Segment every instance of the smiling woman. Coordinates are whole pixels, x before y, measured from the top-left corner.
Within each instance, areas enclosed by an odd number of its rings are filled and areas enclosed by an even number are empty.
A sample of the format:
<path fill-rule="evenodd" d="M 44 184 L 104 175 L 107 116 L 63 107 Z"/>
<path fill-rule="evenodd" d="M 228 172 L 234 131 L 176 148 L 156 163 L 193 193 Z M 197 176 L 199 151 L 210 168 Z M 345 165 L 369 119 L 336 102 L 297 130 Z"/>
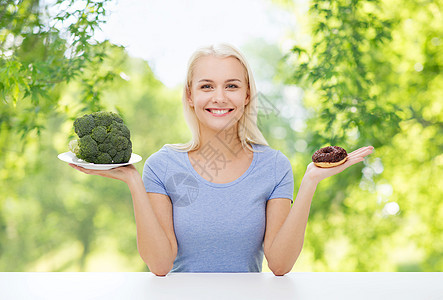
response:
<path fill-rule="evenodd" d="M 76 168 L 88 174 L 94 174 L 121 180 L 127 183 L 132 195 L 137 231 L 137 244 L 140 255 L 153 273 L 163 276 L 170 272 L 261 272 L 264 255 L 270 269 L 276 275 L 283 275 L 291 270 L 300 253 L 312 198 L 317 185 L 321 180 L 338 173 L 361 160 L 372 152 L 372 147 L 361 148 L 349 154 L 347 161 L 342 165 L 324 170 L 311 164 L 307 168 L 294 204 L 291 208 L 293 198 L 294 182 L 291 163 L 285 155 L 269 146 L 257 126 L 257 101 L 255 85 L 251 70 L 242 54 L 231 45 L 221 44 L 198 49 L 190 59 L 182 100 L 185 116 L 193 135 L 192 140 L 185 144 L 166 144 L 145 161 L 142 179 L 133 166 L 122 167 L 107 171 L 99 171 Z"/>

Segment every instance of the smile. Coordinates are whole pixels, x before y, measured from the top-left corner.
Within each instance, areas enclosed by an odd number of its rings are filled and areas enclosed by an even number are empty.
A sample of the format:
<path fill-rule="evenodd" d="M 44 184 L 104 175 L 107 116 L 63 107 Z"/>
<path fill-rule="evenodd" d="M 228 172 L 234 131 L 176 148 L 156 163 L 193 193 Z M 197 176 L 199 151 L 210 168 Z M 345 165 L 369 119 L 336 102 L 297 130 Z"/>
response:
<path fill-rule="evenodd" d="M 214 116 L 219 117 L 228 115 L 234 109 L 207 109 L 205 110 L 209 112 Z"/>

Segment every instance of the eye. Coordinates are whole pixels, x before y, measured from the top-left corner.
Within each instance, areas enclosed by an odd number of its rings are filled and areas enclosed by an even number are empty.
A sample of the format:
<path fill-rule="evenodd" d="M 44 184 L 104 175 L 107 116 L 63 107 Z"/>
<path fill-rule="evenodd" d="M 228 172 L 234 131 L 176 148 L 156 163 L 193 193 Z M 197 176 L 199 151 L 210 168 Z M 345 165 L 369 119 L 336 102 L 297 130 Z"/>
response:
<path fill-rule="evenodd" d="M 227 88 L 237 88 L 239 87 L 235 84 L 229 84 L 228 83 Z"/>
<path fill-rule="evenodd" d="M 206 85 L 202 85 L 201 88 L 202 89 L 207 89 L 212 87 L 208 84 L 204 84 Z"/>

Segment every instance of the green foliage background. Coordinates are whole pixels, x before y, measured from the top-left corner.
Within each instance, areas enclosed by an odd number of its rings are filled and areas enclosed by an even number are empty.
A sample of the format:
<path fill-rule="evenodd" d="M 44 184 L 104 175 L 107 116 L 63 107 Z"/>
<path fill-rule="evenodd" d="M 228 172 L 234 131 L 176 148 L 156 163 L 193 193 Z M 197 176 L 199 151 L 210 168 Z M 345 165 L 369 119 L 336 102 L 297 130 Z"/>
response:
<path fill-rule="evenodd" d="M 297 192 L 303 174 L 313 152 L 324 145 L 340 145 L 350 151 L 365 145 L 374 145 L 375 151 L 368 160 L 320 183 L 313 200 L 304 249 L 293 271 L 443 271 L 443 265 L 443 112 L 442 86 L 443 42 L 442 1 L 350 0 L 298 2 L 281 0 L 273 2 L 294 13 L 300 30 L 287 33 L 294 42 L 290 51 L 282 53 L 278 46 L 253 39 L 241 47 L 253 66 L 261 92 L 259 125 L 270 145 L 286 154 L 292 162 Z M 182 114 L 180 88 L 169 89 L 156 79 L 147 62 L 128 56 L 123 47 L 93 40 L 93 34 L 106 19 L 107 1 L 84 1 L 82 9 L 74 8 L 73 1 L 56 1 L 56 16 L 48 17 L 48 9 L 36 0 L 0 1 L 0 271 L 147 271 L 146 267 L 137 254 L 131 198 L 125 183 L 81 174 L 57 159 L 56 154 L 67 151 L 67 144 L 73 137 L 72 120 L 84 113 L 103 109 L 120 113 L 131 130 L 134 150 L 145 159 L 166 143 L 184 142 L 190 138 Z M 260 80 L 273 85 L 260 85 Z M 142 162 L 135 166 L 142 171 Z"/>

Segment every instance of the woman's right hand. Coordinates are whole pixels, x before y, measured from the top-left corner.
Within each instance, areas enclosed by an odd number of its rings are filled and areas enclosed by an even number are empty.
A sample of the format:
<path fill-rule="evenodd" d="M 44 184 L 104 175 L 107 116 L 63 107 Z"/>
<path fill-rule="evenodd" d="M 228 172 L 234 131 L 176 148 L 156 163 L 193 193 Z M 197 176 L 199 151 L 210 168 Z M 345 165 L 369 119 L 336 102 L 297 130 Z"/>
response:
<path fill-rule="evenodd" d="M 81 167 L 78 166 L 74 164 L 68 164 L 72 167 L 86 174 L 95 175 L 106 177 L 123 181 L 123 182 L 128 183 L 133 176 L 140 176 L 138 172 L 134 166 L 132 164 L 130 165 L 119 167 L 107 170 L 98 170 L 88 169 Z"/>

